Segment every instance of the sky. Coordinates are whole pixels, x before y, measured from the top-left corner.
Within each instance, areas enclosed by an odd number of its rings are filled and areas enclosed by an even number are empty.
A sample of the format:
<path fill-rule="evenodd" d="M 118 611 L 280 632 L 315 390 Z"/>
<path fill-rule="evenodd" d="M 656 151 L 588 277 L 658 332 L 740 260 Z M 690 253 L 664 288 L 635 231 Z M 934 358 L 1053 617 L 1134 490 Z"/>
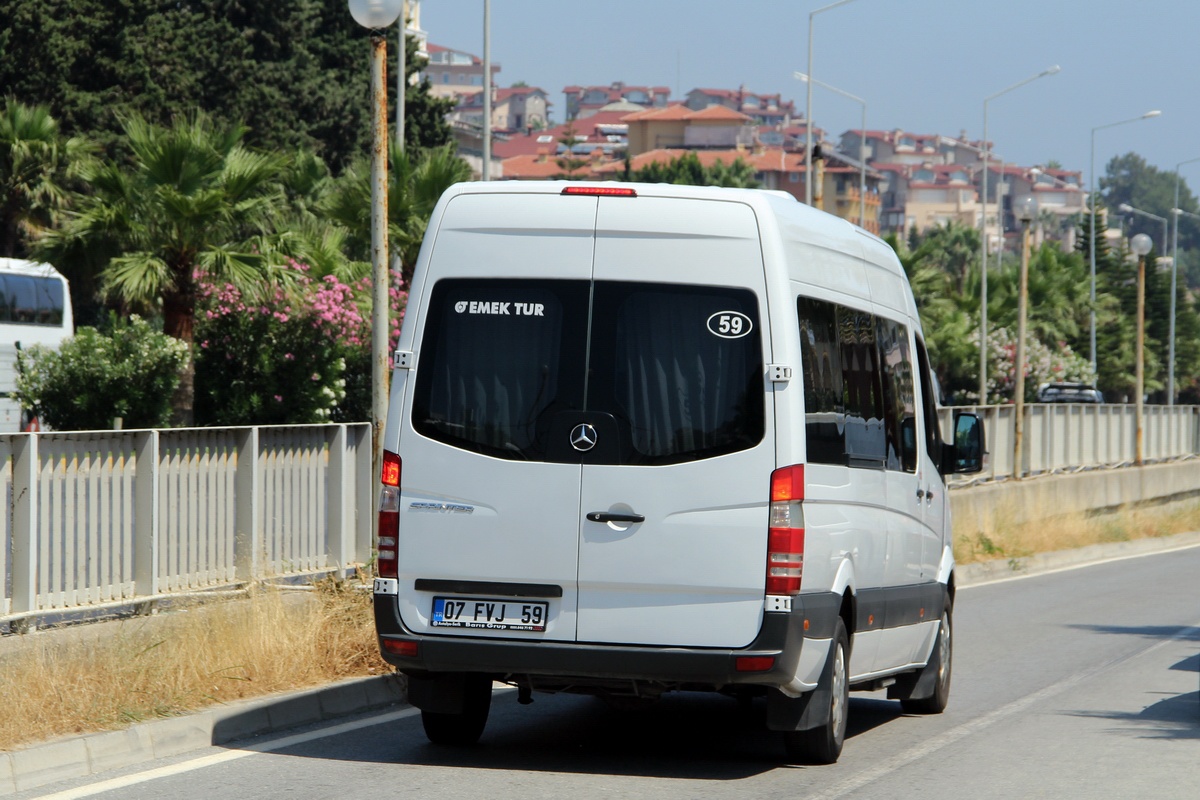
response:
<path fill-rule="evenodd" d="M 1081 171 L 1088 186 L 1093 136 L 1097 176 L 1111 158 L 1134 151 L 1160 170 L 1172 173 L 1182 161 L 1198 160 L 1179 169 L 1190 186 L 1200 186 L 1200 2 L 1189 0 L 855 0 L 813 15 L 812 77 L 866 101 L 867 128 L 983 138 L 985 100 L 994 157 L 1026 167 L 1057 161 L 1066 169 Z M 494 80 L 502 88 L 521 80 L 550 94 L 552 119 L 564 121 L 564 86 L 624 84 L 670 87 L 672 100 L 683 99 L 692 88 L 746 89 L 761 94 L 782 93 L 803 117 L 807 89 L 792 73 L 808 71 L 809 14 L 835 0 L 599 0 L 491 0 L 491 59 L 502 68 Z M 421 25 L 432 43 L 483 56 L 483 0 L 421 0 Z M 816 86 L 813 92 L 813 121 L 835 141 L 844 130 L 861 128 L 862 104 Z M 1004 90 L 1055 65 L 1062 70 L 1008 92 Z M 1097 127 L 1139 116 L 1158 109 L 1162 116 L 1092 131 Z"/>

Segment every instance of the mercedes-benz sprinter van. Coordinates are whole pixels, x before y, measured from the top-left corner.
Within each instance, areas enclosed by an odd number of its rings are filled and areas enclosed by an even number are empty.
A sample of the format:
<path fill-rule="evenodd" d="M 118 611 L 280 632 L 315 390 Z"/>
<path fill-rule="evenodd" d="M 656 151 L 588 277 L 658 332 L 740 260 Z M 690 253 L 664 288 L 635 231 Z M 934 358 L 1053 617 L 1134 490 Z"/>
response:
<path fill-rule="evenodd" d="M 912 293 L 895 254 L 882 240 L 848 223 L 770 191 L 619 183 L 495 182 L 458 184 L 443 195 L 432 216 L 418 262 L 394 365 L 378 520 L 375 614 L 382 655 L 408 677 L 409 695 L 434 743 L 474 743 L 485 727 L 494 681 L 514 685 L 522 702 L 534 692 L 572 691 L 611 697 L 653 698 L 676 689 L 765 696 L 767 725 L 781 731 L 789 759 L 828 764 L 840 756 L 851 690 L 885 688 L 911 712 L 942 711 L 950 688 L 954 574 L 945 475 L 981 469 L 983 429 L 971 414 L 955 419 L 954 442 L 942 444 L 928 358 Z"/>

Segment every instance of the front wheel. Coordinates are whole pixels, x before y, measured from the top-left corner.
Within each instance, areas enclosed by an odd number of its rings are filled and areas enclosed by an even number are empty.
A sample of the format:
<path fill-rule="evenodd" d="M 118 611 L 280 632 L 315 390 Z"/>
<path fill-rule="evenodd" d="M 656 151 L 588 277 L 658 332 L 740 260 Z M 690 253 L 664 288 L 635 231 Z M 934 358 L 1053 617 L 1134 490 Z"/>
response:
<path fill-rule="evenodd" d="M 927 665 L 918 674 L 916 685 L 931 684 L 931 691 L 923 697 L 912 696 L 901 699 L 902 708 L 907 712 L 917 714 L 938 714 L 943 712 L 947 706 L 950 690 L 952 667 L 952 617 L 951 608 L 948 603 L 944 608 L 933 652 Z"/>
<path fill-rule="evenodd" d="M 491 676 L 481 675 L 468 675 L 465 680 L 463 703 L 462 711 L 450 713 L 435 712 L 422 710 L 421 714 L 423 726 L 428 739 L 435 744 L 459 746 L 475 744 L 479 739 L 486 725 L 490 709 L 492 686 Z"/>
<path fill-rule="evenodd" d="M 812 702 L 828 702 L 827 716 L 823 723 L 812 729 L 784 732 L 784 741 L 788 759 L 795 763 L 832 764 L 838 760 L 843 747 L 847 724 L 849 701 L 848 661 L 849 653 L 849 642 L 844 622 L 839 618 L 836 624 L 828 658 Z"/>

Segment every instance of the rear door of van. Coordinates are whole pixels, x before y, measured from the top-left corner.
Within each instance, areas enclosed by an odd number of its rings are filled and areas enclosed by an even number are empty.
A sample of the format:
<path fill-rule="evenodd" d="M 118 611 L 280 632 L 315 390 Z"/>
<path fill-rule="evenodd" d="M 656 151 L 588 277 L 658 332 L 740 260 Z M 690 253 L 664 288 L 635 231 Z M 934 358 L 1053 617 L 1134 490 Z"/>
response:
<path fill-rule="evenodd" d="M 763 257 L 753 210 L 740 202 L 644 197 L 599 199 L 597 216 L 589 403 L 614 417 L 623 443 L 615 462 L 584 464 L 581 492 L 578 635 L 580 641 L 693 646 L 735 647 L 748 644 L 759 630 L 763 611 L 770 474 L 775 465 L 773 411 L 765 377 L 770 348 Z M 645 518 L 642 522 L 604 522 L 602 514 L 624 512 Z"/>
<path fill-rule="evenodd" d="M 450 201 L 434 235 L 428 281 L 416 310 L 416 375 L 409 379 L 399 446 L 403 467 L 399 557 L 400 614 L 409 628 L 423 633 L 606 643 L 728 647 L 749 644 L 761 625 L 770 473 L 774 466 L 773 425 L 765 374 L 769 351 L 762 255 L 753 212 L 740 203 L 637 197 L 464 194 Z"/>

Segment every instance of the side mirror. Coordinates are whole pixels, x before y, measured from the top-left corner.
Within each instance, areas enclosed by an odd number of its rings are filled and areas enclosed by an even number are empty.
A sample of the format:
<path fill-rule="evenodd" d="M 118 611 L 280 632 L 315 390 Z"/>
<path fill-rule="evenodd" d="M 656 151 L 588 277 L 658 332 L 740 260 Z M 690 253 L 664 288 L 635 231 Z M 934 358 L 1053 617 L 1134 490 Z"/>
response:
<path fill-rule="evenodd" d="M 951 474 L 979 473 L 983 468 L 983 460 L 986 452 L 984 430 L 982 423 L 978 415 L 970 412 L 955 412 L 954 417 L 954 443 L 945 445 L 943 457 L 944 472 Z"/>

